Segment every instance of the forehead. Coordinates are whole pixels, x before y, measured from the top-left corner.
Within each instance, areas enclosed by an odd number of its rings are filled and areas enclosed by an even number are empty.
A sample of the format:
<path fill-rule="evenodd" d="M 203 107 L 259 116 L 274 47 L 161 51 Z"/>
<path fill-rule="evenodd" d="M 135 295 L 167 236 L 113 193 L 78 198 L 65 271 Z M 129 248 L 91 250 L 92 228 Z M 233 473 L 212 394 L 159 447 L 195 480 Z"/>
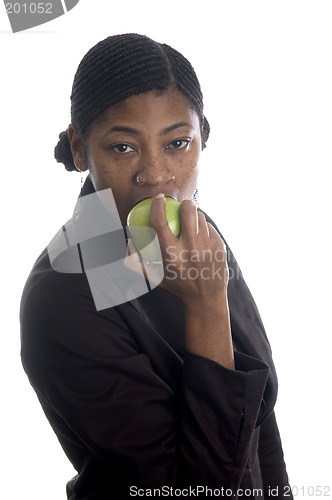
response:
<path fill-rule="evenodd" d="M 160 124 L 160 126 L 174 122 L 187 121 L 194 127 L 199 126 L 199 119 L 197 113 L 189 103 L 186 97 L 178 89 L 171 89 L 166 91 L 151 91 L 132 96 L 124 100 L 109 107 L 95 123 L 101 127 L 116 123 L 122 122 L 145 125 L 150 122 L 155 122 Z"/>

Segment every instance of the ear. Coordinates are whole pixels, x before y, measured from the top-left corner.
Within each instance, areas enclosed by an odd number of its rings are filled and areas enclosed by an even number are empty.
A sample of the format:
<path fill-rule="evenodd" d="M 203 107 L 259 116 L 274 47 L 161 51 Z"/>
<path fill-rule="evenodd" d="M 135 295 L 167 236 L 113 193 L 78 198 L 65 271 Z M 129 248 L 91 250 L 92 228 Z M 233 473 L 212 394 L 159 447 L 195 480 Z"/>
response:
<path fill-rule="evenodd" d="M 67 130 L 68 139 L 70 144 L 72 154 L 75 166 L 82 172 L 88 170 L 88 166 L 85 152 L 83 140 L 81 134 L 70 124 Z"/>

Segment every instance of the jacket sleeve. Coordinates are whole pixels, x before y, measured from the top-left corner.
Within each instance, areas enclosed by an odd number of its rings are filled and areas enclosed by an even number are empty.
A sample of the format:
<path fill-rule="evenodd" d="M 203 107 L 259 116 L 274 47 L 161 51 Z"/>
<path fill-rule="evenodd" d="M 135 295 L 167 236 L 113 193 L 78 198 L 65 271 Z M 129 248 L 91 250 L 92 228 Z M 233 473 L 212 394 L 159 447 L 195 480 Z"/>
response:
<path fill-rule="evenodd" d="M 84 470 L 87 461 L 92 459 L 101 466 L 114 488 L 120 476 L 122 488 L 137 485 L 144 487 L 160 487 L 164 485 L 203 485 L 236 489 L 239 485 L 247 461 L 250 443 L 262 402 L 269 367 L 260 361 L 236 352 L 236 370 L 232 371 L 208 359 L 189 353 L 184 356 L 182 374 L 178 391 L 174 391 L 156 372 L 148 355 L 140 350 L 130 330 L 115 308 L 95 312 L 89 293 L 77 285 L 78 277 L 66 287 L 62 284 L 63 276 L 59 275 L 43 286 L 39 276 L 24 294 L 21 313 L 22 337 L 22 359 L 25 370 L 66 453 L 78 471 Z"/>
<path fill-rule="evenodd" d="M 264 488 L 264 493 L 267 498 L 272 497 L 278 499 L 292 499 L 293 497 L 291 489 L 289 485 L 288 475 L 286 469 L 280 436 L 274 411 L 265 422 L 261 425 L 260 432 L 259 448 L 258 449 L 260 465 L 262 473 Z"/>

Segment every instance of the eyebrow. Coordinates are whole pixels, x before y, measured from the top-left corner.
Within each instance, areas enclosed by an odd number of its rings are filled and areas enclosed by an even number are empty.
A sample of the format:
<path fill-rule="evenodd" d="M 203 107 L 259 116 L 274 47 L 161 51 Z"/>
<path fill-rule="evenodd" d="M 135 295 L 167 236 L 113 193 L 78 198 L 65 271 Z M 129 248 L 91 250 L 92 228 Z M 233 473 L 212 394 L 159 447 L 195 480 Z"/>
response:
<path fill-rule="evenodd" d="M 182 121 L 169 126 L 170 127 L 167 127 L 162 130 L 162 134 L 164 135 L 178 128 L 183 127 L 188 127 L 192 129 L 193 128 L 191 124 L 187 122 L 183 121 Z"/>
<path fill-rule="evenodd" d="M 114 132 L 122 132 L 129 133 L 135 135 L 140 135 L 140 130 L 133 127 L 123 126 L 112 126 L 107 132 L 107 134 Z M 174 130 L 181 127 L 188 127 L 193 128 L 191 124 L 187 122 L 183 121 L 171 125 L 163 129 L 162 130 L 160 134 L 165 135 Z"/>

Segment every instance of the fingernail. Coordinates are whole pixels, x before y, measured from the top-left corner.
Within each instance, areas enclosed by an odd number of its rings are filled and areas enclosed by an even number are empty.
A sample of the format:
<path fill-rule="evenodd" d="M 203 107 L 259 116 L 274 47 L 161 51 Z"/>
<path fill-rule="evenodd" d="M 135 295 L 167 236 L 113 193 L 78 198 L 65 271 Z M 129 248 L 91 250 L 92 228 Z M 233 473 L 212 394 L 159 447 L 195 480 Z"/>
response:
<path fill-rule="evenodd" d="M 166 196 L 162 193 L 158 193 L 155 197 L 156 199 L 160 199 L 165 197 Z"/>

